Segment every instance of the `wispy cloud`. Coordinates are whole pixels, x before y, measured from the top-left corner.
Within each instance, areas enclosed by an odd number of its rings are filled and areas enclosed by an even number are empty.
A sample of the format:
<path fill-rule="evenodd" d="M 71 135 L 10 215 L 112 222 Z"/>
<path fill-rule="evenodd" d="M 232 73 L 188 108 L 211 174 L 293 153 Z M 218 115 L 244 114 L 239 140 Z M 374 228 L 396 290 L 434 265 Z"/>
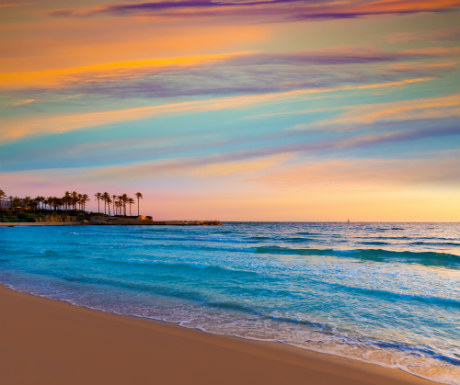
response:
<path fill-rule="evenodd" d="M 247 175 L 251 175 L 266 171 L 287 161 L 291 157 L 284 154 L 280 155 L 276 155 L 250 160 L 246 160 L 222 162 L 207 164 L 199 167 L 191 171 L 191 174 L 197 177 L 205 177 L 228 176 L 234 175 L 239 177 Z"/>
<path fill-rule="evenodd" d="M 420 61 L 410 61 L 412 62 L 391 63 L 386 66 L 385 71 L 389 76 L 398 74 L 408 76 L 406 75 L 419 76 L 425 76 L 430 73 L 439 76 L 443 74 L 454 72 L 459 70 L 460 64 L 458 61 L 442 61 L 434 63 L 428 63 Z"/>
<path fill-rule="evenodd" d="M 315 162 L 306 162 L 302 164 L 283 166 L 270 170 L 262 175 L 254 176 L 251 180 L 276 186 L 283 186 L 340 185 L 342 188 L 346 186 L 357 186 L 361 188 L 365 186 L 404 185 L 447 185 L 454 186 L 460 183 L 460 162 L 458 162 L 458 152 L 445 156 L 430 158 L 402 159 L 350 159 L 330 160 Z"/>
<path fill-rule="evenodd" d="M 405 1 L 401 0 L 364 0 L 346 1 L 324 0 L 312 2 L 304 0 L 240 1 L 192 0 L 183 0 L 181 1 L 165 1 L 107 5 L 99 7 L 55 10 L 48 13 L 52 17 L 75 17 L 104 15 L 119 16 L 160 16 L 167 17 L 172 15 L 183 18 L 212 16 L 235 17 L 240 16 L 244 17 L 248 15 L 252 17 L 262 16 L 267 17 L 271 20 L 307 20 L 355 18 L 361 17 L 385 15 L 403 15 L 424 12 L 439 12 L 449 10 L 458 7 L 458 0 L 439 0 L 435 2 L 426 0 Z"/>
<path fill-rule="evenodd" d="M 370 47 L 360 48 L 349 46 L 340 46 L 327 49 L 272 53 L 268 54 L 252 52 L 236 52 L 224 54 L 118 62 L 57 70 L 10 73 L 0 74 L 0 87 L 12 95 L 23 93 L 32 96 L 42 97 L 47 93 L 56 92 L 64 98 L 68 95 L 83 94 L 106 97 L 113 99 L 209 96 L 282 92 L 308 88 L 327 88 L 349 84 L 357 85 L 380 81 L 385 82 L 413 78 L 427 78 L 458 70 L 458 65 L 455 61 L 460 52 L 459 48 L 428 48 L 413 50 L 389 51 Z M 432 62 L 419 64 L 421 60 L 429 60 Z"/>
<path fill-rule="evenodd" d="M 23 99 L 6 103 L 0 106 L 3 107 L 15 107 L 24 105 L 32 103 L 36 101 L 38 99 L 32 98 L 28 99 Z"/>
<path fill-rule="evenodd" d="M 369 126 L 376 123 L 387 122 L 398 122 L 414 120 L 421 120 L 455 118 L 460 119 L 460 93 L 448 96 L 432 98 L 423 98 L 403 101 L 372 104 L 358 105 L 346 107 L 346 111 L 335 118 L 321 121 L 314 124 L 302 124 L 291 127 L 294 129 L 311 129 L 317 127 L 329 127 L 333 130 L 342 131 L 346 131 L 362 129 L 361 125 Z"/>
<path fill-rule="evenodd" d="M 246 108 L 250 105 L 262 103 L 282 102 L 306 97 L 312 94 L 357 90 L 382 89 L 392 87 L 399 87 L 432 80 L 432 78 L 416 78 L 390 82 L 359 85 L 350 85 L 327 88 L 311 88 L 279 93 L 268 93 L 256 95 L 238 96 L 169 104 L 135 108 L 76 114 L 43 117 L 39 119 L 33 118 L 16 118 L 4 119 L 4 124 L 0 129 L 0 140 L 7 141 L 17 140 L 24 137 L 66 132 L 120 122 L 144 119 L 159 115 L 211 111 L 236 108 Z"/>
<path fill-rule="evenodd" d="M 368 1 L 331 2 L 328 6 L 318 7 L 319 9 L 313 9 L 295 16 L 297 20 L 320 19 L 330 19 L 353 18 L 372 16 L 393 15 L 404 15 L 425 12 L 440 12 L 457 8 L 459 3 L 454 0 L 442 0 L 435 2 L 428 0 L 414 0 L 410 1 L 404 0 L 372 0 Z"/>
<path fill-rule="evenodd" d="M 388 132 L 382 132 L 356 135 L 352 137 L 332 137 L 325 140 L 298 140 L 294 143 L 282 145 L 265 146 L 247 150 L 221 152 L 223 153 L 191 157 L 179 157 L 139 162 L 128 164 L 118 164 L 111 166 L 87 169 L 85 173 L 85 180 L 110 180 L 114 178 L 118 180 L 140 180 L 148 177 L 174 175 L 204 176 L 208 175 L 221 176 L 243 173 L 256 173 L 284 163 L 294 155 L 324 153 L 336 153 L 341 152 L 345 154 L 350 150 L 362 148 L 372 148 L 393 143 L 413 142 L 417 140 L 449 136 L 460 136 L 456 125 L 442 127 L 399 130 Z"/>
<path fill-rule="evenodd" d="M 443 42 L 458 42 L 460 39 L 460 28 L 449 28 L 441 30 L 426 31 L 414 33 L 408 32 L 402 32 L 392 33 L 388 35 L 386 39 L 388 42 L 393 44 L 398 43 L 407 43 L 417 41 L 425 41 L 429 42 L 433 44 Z"/>
<path fill-rule="evenodd" d="M 19 88 L 44 87 L 59 88 L 66 84 L 83 81 L 92 82 L 90 81 L 107 82 L 113 80 L 118 81 L 126 77 L 131 78 L 137 74 L 142 74 L 147 69 L 152 73 L 183 67 L 188 67 L 200 64 L 207 64 L 226 59 L 232 56 L 237 56 L 246 54 L 249 52 L 230 52 L 232 53 L 176 57 L 158 58 L 105 63 L 88 65 L 86 66 L 38 71 L 28 71 L 0 73 L 0 88 Z"/>

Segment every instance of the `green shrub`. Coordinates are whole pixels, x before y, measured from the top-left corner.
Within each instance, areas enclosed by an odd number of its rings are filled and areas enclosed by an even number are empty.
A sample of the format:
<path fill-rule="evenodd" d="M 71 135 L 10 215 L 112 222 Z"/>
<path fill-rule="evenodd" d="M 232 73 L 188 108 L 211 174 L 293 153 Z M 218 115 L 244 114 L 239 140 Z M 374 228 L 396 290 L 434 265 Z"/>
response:
<path fill-rule="evenodd" d="M 30 213 L 21 213 L 17 215 L 18 219 L 23 222 L 34 222 L 35 220 L 35 215 Z"/>

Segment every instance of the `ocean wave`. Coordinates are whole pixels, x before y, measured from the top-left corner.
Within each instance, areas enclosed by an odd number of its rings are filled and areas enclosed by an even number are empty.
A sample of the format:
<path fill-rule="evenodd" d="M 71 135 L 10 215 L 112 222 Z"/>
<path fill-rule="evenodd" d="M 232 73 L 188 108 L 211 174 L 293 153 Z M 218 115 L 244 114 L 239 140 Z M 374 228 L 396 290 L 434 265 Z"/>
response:
<path fill-rule="evenodd" d="M 251 238 L 245 239 L 246 238 L 238 239 L 227 238 L 217 237 L 192 237 L 188 236 L 178 237 L 170 237 L 172 236 L 165 237 L 161 237 L 147 236 L 143 235 L 139 236 L 133 235 L 134 238 L 139 238 L 145 240 L 162 241 L 164 242 L 169 241 L 189 243 L 192 242 L 204 242 L 227 243 L 234 243 L 238 244 L 245 243 L 250 243 Z"/>
<path fill-rule="evenodd" d="M 436 349 L 426 345 L 421 346 L 395 341 L 386 341 L 365 337 L 352 337 L 346 329 L 338 329 L 334 326 L 328 324 L 306 319 L 300 319 L 291 317 L 268 314 L 261 310 L 255 307 L 231 301 L 216 301 L 212 300 L 205 295 L 197 291 L 189 290 L 182 290 L 154 284 L 143 284 L 128 282 L 122 282 L 115 280 L 99 277 L 83 276 L 68 276 L 64 278 L 66 281 L 83 283 L 88 284 L 99 284 L 117 287 L 119 288 L 141 290 L 163 296 L 172 296 L 176 298 L 188 300 L 198 303 L 205 308 L 241 313 L 250 316 L 256 317 L 253 322 L 257 319 L 275 322 L 279 324 L 290 324 L 308 328 L 309 331 L 325 333 L 338 344 L 348 346 L 372 345 L 381 349 L 392 350 L 420 355 L 448 363 L 451 365 L 460 366 L 460 360 L 450 355 L 444 354 Z M 136 316 L 145 317 L 142 313 Z M 289 340 L 283 342 L 292 343 Z"/>
<path fill-rule="evenodd" d="M 167 286 L 159 284 L 132 282 L 116 280 L 104 277 L 84 275 L 70 275 L 59 277 L 65 281 L 72 282 L 110 286 L 113 287 L 141 291 L 168 297 L 172 297 L 197 303 L 206 308 L 218 309 L 237 312 L 258 317 L 260 319 L 294 324 L 306 326 L 323 331 L 330 331 L 335 330 L 333 326 L 305 319 L 301 320 L 288 317 L 280 317 L 269 314 L 254 306 L 244 304 L 233 301 L 215 301 L 199 291 L 179 289 L 175 287 Z"/>
<path fill-rule="evenodd" d="M 299 255 L 349 257 L 361 259 L 370 260 L 381 262 L 395 260 L 426 265 L 442 266 L 452 268 L 458 268 L 460 265 L 460 256 L 454 254 L 434 252 L 393 251 L 381 249 L 361 249 L 347 250 L 325 249 L 299 249 L 273 245 L 271 246 L 263 246 L 255 248 L 257 253 L 270 254 L 292 254 Z"/>
<path fill-rule="evenodd" d="M 319 240 L 310 238 L 302 237 L 284 237 L 279 239 L 281 241 L 289 243 L 300 243 L 309 242 L 313 241 L 318 242 L 318 241 Z"/>
<path fill-rule="evenodd" d="M 267 296 L 271 298 L 277 298 L 298 297 L 296 293 L 281 287 L 275 289 L 273 286 L 260 288 L 251 284 L 260 280 L 278 282 L 278 278 L 268 275 L 259 273 L 255 271 L 238 269 L 215 265 L 202 264 L 194 262 L 185 263 L 179 262 L 169 262 L 132 258 L 124 260 L 101 258 L 94 258 L 104 263 L 136 267 L 143 273 L 155 272 L 168 280 L 172 285 L 163 285 L 157 286 L 142 282 L 133 282 L 127 283 L 121 279 L 109 279 L 97 276 L 68 276 L 62 273 L 53 274 L 56 278 L 65 280 L 107 285 L 145 291 L 152 291 L 158 294 L 197 300 L 191 292 L 174 289 L 174 283 L 184 275 L 192 273 L 196 279 L 204 279 L 208 276 L 220 279 L 242 282 L 247 284 L 238 287 L 238 292 L 245 296 L 251 297 Z M 379 298 L 379 300 L 417 302 L 434 306 L 452 307 L 460 310 L 460 301 L 455 299 L 432 296 L 409 294 L 350 285 L 307 278 L 308 283 L 328 288 L 328 291 L 348 293 L 354 295 L 361 295 Z M 36 274 L 45 274 L 47 271 L 35 270 Z M 297 280 L 306 279 L 302 275 Z M 211 306 L 209 302 L 204 303 Z"/>
<path fill-rule="evenodd" d="M 73 282 L 89 284 L 102 285 L 114 287 L 153 293 L 159 295 L 176 297 L 184 299 L 197 301 L 199 302 L 206 301 L 206 297 L 198 291 L 180 289 L 158 284 L 153 284 L 138 282 L 123 281 L 100 276 L 78 275 L 69 275 L 65 276 L 59 276 L 57 277 L 68 282 Z"/>
<path fill-rule="evenodd" d="M 157 250 L 170 250 L 174 251 L 189 250 L 196 252 L 206 251 L 233 252 L 243 252 L 254 253 L 254 247 L 233 247 L 229 244 L 224 245 L 220 246 L 216 245 L 209 245 L 204 243 L 197 246 L 197 245 L 193 243 L 189 244 L 185 243 L 160 243 L 152 245 L 147 245 L 151 248 L 153 247 Z M 145 249 L 148 246 L 144 245 L 140 244 L 133 246 L 126 246 L 126 248 L 132 248 Z"/>
<path fill-rule="evenodd" d="M 30 292 L 102 310 L 159 319 L 222 334 L 269 339 L 400 368 L 431 379 L 456 384 L 460 371 L 460 351 L 455 337 L 460 317 L 460 298 L 457 285 L 460 268 L 460 242 L 458 224 L 438 225 L 391 223 L 345 224 L 227 223 L 220 227 L 212 228 L 184 227 L 104 227 L 90 226 L 82 228 L 18 228 L 2 237 L 0 244 L 0 281 L 9 282 Z"/>
<path fill-rule="evenodd" d="M 460 243 L 458 242 L 428 242 L 418 241 L 416 242 L 410 242 L 409 245 L 420 246 L 455 246 L 460 246 Z"/>
<path fill-rule="evenodd" d="M 460 309 L 460 300 L 449 298 L 412 294 L 394 292 L 394 291 L 376 289 L 356 286 L 346 285 L 338 283 L 329 282 L 314 280 L 310 280 L 318 284 L 328 287 L 336 292 L 346 292 L 354 294 L 376 297 L 389 301 L 402 301 L 411 302 L 416 301 L 426 305 L 434 306 L 450 307 Z"/>
<path fill-rule="evenodd" d="M 223 274 L 239 274 L 243 279 L 243 276 L 249 276 L 253 277 L 258 276 L 258 273 L 253 271 L 230 268 L 216 265 L 212 265 L 193 262 L 185 263 L 170 261 L 172 262 L 160 261 L 156 260 L 132 258 L 124 259 L 113 259 L 101 257 L 97 257 L 96 260 L 106 263 L 124 265 L 138 265 L 144 267 L 147 265 L 153 268 L 163 268 L 177 270 L 183 270 L 188 271 L 192 270 L 199 271 L 205 271 L 206 273 Z"/>

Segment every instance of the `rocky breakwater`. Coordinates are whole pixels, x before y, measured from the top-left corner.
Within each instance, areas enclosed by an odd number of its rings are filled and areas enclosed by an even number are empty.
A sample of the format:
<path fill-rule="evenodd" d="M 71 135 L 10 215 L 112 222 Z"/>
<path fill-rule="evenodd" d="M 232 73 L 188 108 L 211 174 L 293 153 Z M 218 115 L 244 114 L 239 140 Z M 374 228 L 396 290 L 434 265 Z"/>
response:
<path fill-rule="evenodd" d="M 220 221 L 216 220 L 173 220 L 169 221 L 153 221 L 152 225 L 163 225 L 182 226 L 214 226 L 219 226 L 223 224 Z"/>

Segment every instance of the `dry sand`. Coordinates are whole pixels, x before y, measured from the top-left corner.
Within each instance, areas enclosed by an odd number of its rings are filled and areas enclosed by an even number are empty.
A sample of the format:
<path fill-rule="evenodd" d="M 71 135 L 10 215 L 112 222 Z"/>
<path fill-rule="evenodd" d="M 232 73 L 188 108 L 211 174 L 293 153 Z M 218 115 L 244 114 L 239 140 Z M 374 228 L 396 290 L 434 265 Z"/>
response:
<path fill-rule="evenodd" d="M 341 385 L 362 385 L 435 384 L 395 369 L 390 369 L 330 355 L 315 353 L 276 343 L 252 341 L 230 337 L 218 336 L 159 322 L 104 313 L 70 305 L 64 302 L 50 300 L 12 291 L 0 286 L 0 385 L 22 384 L 35 385 L 101 385 L 172 384 L 253 385 L 288 384 Z"/>

